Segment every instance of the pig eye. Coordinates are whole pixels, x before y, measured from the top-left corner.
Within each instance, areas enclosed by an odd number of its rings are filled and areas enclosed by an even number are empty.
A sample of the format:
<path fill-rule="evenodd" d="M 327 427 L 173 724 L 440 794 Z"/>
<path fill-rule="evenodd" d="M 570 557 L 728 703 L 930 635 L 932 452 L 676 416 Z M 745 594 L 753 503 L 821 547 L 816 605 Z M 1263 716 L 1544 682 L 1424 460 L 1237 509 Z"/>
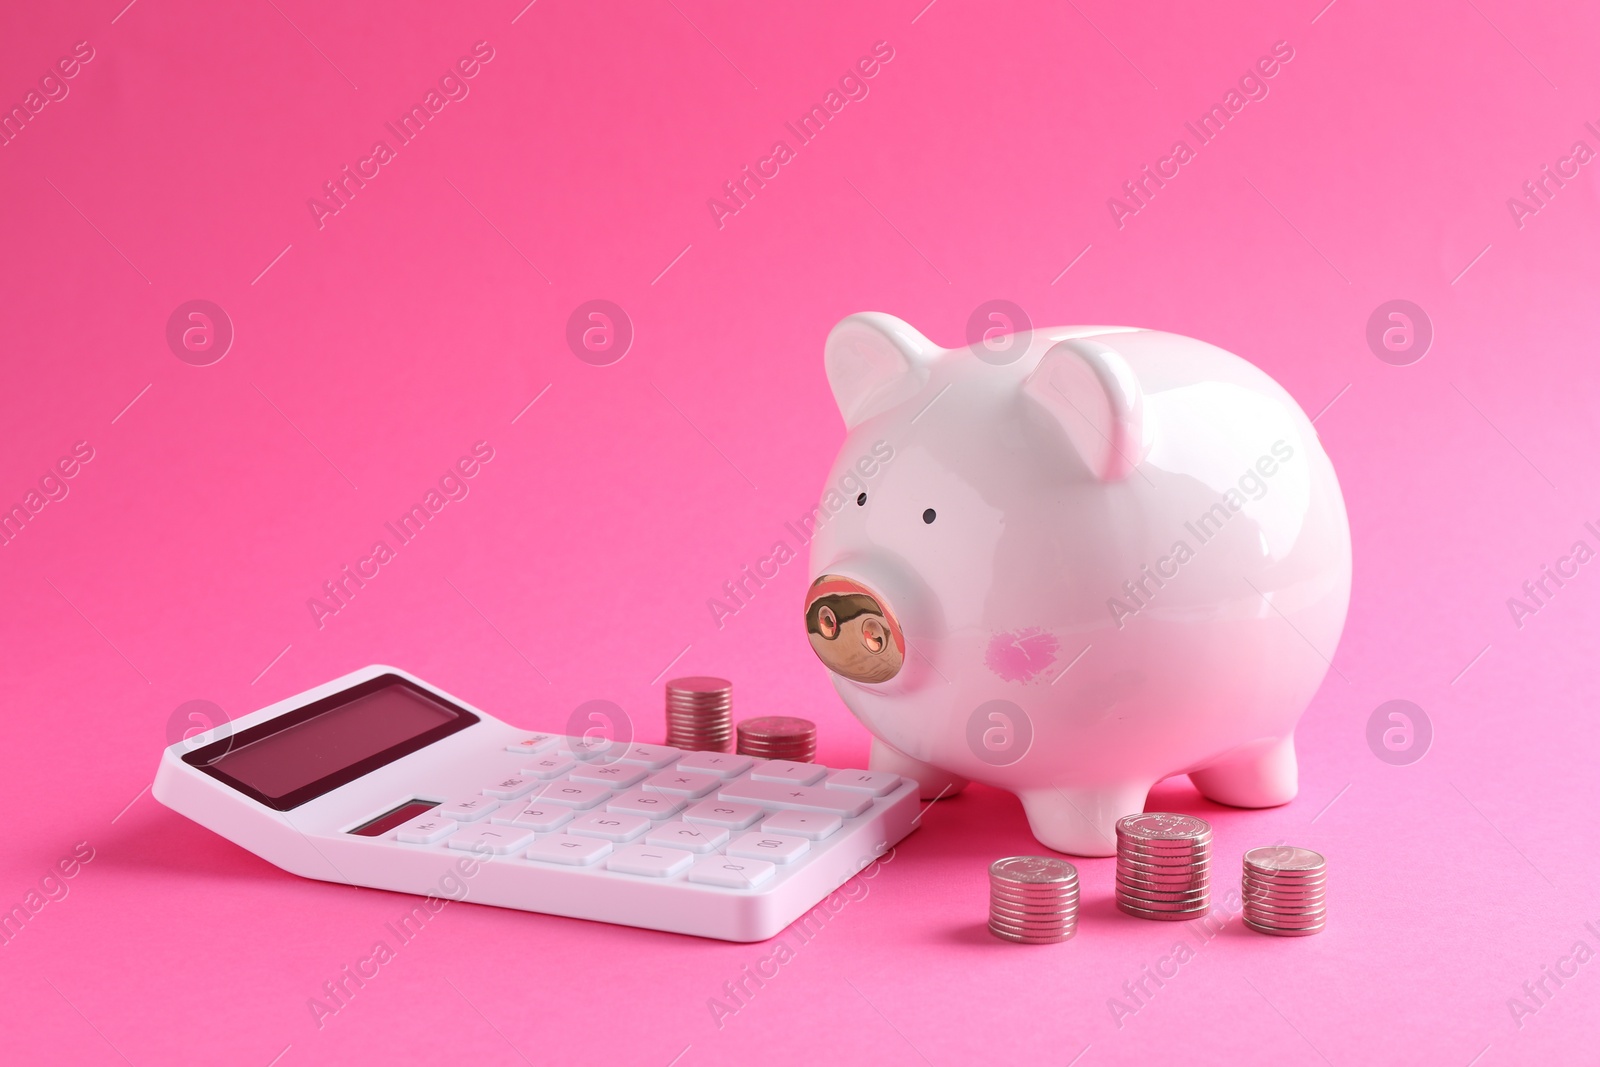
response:
<path fill-rule="evenodd" d="M 924 511 L 922 515 L 923 521 L 927 524 L 932 524 L 936 518 L 936 513 L 934 509 L 930 508 Z"/>
<path fill-rule="evenodd" d="M 856 501 L 859 506 L 864 506 L 867 499 L 867 495 L 864 491 L 858 494 Z"/>

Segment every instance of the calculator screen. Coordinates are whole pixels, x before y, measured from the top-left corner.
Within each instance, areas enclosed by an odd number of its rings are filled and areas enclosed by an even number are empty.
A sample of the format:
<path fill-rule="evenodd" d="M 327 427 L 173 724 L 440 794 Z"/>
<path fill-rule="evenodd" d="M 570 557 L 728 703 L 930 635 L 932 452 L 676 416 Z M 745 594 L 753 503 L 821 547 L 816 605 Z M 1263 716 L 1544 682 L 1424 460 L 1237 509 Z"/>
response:
<path fill-rule="evenodd" d="M 476 722 L 478 717 L 390 674 L 364 683 L 187 754 L 184 760 L 276 810 L 288 810 Z"/>

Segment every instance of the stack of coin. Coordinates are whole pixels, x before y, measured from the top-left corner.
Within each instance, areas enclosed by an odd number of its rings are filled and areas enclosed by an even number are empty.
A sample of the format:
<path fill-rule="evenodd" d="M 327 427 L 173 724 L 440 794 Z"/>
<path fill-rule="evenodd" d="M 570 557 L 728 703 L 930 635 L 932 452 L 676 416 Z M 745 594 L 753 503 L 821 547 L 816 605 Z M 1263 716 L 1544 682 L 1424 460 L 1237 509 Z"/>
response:
<path fill-rule="evenodd" d="M 995 936 L 1010 941 L 1029 944 L 1055 943 L 1069 939 L 1075 935 L 1079 893 L 1078 872 L 1072 864 L 1056 858 L 1020 856 L 998 860 L 989 867 L 991 897 L 988 928 Z"/>
<path fill-rule="evenodd" d="M 743 720 L 737 726 L 737 751 L 739 755 L 804 762 L 814 762 L 816 748 L 816 727 L 814 723 L 801 717 L 771 716 Z"/>
<path fill-rule="evenodd" d="M 1274 936 L 1303 936 L 1317 933 L 1326 926 L 1326 860 L 1320 853 L 1286 844 L 1253 849 L 1245 853 L 1242 884 L 1244 923 L 1252 929 Z"/>
<path fill-rule="evenodd" d="M 1171 921 L 1192 919 L 1206 914 L 1209 908 L 1209 870 L 1212 829 L 1205 820 L 1184 814 L 1145 813 L 1122 818 L 1117 824 L 1116 904 L 1121 911 L 1142 918 Z"/>
<path fill-rule="evenodd" d="M 728 752 L 732 737 L 731 682 L 722 678 L 703 676 L 690 676 L 671 680 L 666 683 L 666 745 L 689 751 Z"/>

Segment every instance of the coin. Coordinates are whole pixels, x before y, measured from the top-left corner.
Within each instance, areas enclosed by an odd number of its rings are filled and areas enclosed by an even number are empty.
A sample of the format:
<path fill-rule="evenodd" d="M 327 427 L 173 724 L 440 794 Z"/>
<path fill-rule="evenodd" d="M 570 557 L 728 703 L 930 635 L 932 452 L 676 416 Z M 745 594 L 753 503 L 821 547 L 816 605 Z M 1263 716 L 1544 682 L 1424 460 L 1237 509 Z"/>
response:
<path fill-rule="evenodd" d="M 994 936 L 1014 942 L 1025 944 L 1048 944 L 1057 943 L 1071 939 L 1075 934 L 1075 928 L 1057 933 L 1052 935 L 1036 936 L 1013 931 L 1003 927 L 997 927 L 991 924 L 989 929 Z"/>
<path fill-rule="evenodd" d="M 1115 826 L 1119 835 L 1126 835 L 1142 841 L 1161 840 L 1191 840 L 1203 837 L 1209 839 L 1212 830 L 1208 822 L 1195 816 L 1169 813 L 1141 813 L 1121 818 Z"/>
<path fill-rule="evenodd" d="M 1320 854 L 1308 849 L 1284 845 L 1276 845 L 1249 850 L 1244 855 L 1244 862 L 1247 867 L 1263 873 L 1282 872 L 1305 872 L 1311 874 L 1321 874 L 1326 872 L 1326 859 Z"/>
<path fill-rule="evenodd" d="M 1004 903 L 1016 907 L 1054 907 L 1065 901 L 1075 901 L 1080 898 L 1076 889 L 1069 893 L 1047 896 L 1020 895 L 1003 891 L 995 886 L 991 891 L 991 900 Z"/>
<path fill-rule="evenodd" d="M 1212 829 L 1206 821 L 1194 816 L 1171 813 L 1149 812 L 1125 817 L 1117 822 L 1117 860 L 1114 883 L 1117 907 L 1125 913 L 1144 918 L 1167 920 L 1192 918 L 1209 912 Z"/>
<path fill-rule="evenodd" d="M 1182 921 L 1199 917 L 1209 913 L 1209 904 L 1184 910 L 1158 910 L 1140 906 L 1119 896 L 1116 901 L 1116 906 L 1122 911 L 1135 917 L 1165 921 Z"/>
<path fill-rule="evenodd" d="M 788 716 L 769 716 L 742 720 L 737 727 L 737 749 L 739 754 L 764 758 L 809 762 L 815 759 L 817 726 L 809 720 Z"/>
<path fill-rule="evenodd" d="M 1182 863 L 1153 863 L 1124 855 L 1118 858 L 1117 868 L 1148 873 L 1154 875 L 1175 875 L 1189 873 L 1206 873 L 1212 868 L 1208 858 Z"/>
<path fill-rule="evenodd" d="M 1306 916 L 1290 916 L 1270 914 L 1251 913 L 1245 914 L 1245 919 L 1255 925 L 1284 930 L 1295 930 L 1324 927 L 1326 923 L 1326 914 Z"/>
<path fill-rule="evenodd" d="M 666 700 L 667 745 L 690 751 L 728 751 L 732 741 L 731 683 L 723 678 L 708 676 L 687 676 L 668 681 L 665 688 Z"/>
<path fill-rule="evenodd" d="M 1053 857 L 1013 856 L 994 861 L 989 867 L 990 894 L 988 928 L 995 936 L 1016 942 L 1038 944 L 1059 942 L 1074 937 L 1080 894 L 1078 870 L 1070 863 Z"/>
<path fill-rule="evenodd" d="M 1324 930 L 1326 924 L 1327 864 L 1325 857 L 1314 851 L 1290 845 L 1276 845 L 1250 850 L 1244 854 L 1241 885 L 1243 900 L 1243 919 L 1249 928 L 1273 936 L 1303 936 Z"/>
<path fill-rule="evenodd" d="M 1326 896 L 1326 886 L 1315 886 L 1291 889 L 1280 887 L 1263 886 L 1245 880 L 1242 884 L 1242 893 L 1246 899 L 1279 899 L 1283 900 L 1304 899 L 1319 899 Z"/>
<path fill-rule="evenodd" d="M 1122 860 L 1153 866 L 1161 866 L 1186 865 L 1209 862 L 1211 855 L 1210 847 L 1184 851 L 1174 851 L 1150 850 L 1124 842 L 1119 844 L 1117 856 Z"/>
<path fill-rule="evenodd" d="M 1051 884 L 1077 881 L 1078 876 L 1076 868 L 1070 863 L 1050 857 L 1014 856 L 995 861 L 989 868 L 990 877 L 1012 882 L 1023 882 L 1033 884 Z"/>

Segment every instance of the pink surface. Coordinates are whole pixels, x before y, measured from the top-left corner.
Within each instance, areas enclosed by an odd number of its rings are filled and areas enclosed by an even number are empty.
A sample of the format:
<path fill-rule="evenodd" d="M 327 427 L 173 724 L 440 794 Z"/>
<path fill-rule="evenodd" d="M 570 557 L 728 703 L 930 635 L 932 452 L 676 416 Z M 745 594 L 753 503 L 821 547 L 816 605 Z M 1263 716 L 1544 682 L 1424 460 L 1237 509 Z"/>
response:
<path fill-rule="evenodd" d="M 0 103 L 22 107 L 0 148 L 5 326 L 0 502 L 40 508 L 0 554 L 6 688 L 0 907 L 39 905 L 0 948 L 5 1058 L 28 1063 L 1068 1063 L 1543 1063 L 1591 1060 L 1600 989 L 1594 702 L 1600 609 L 1596 330 L 1600 13 L 1580 3 L 1118 5 L 706 4 L 319 5 L 106 0 L 83 7 L 15 6 L 0 37 Z M 287 876 L 153 803 L 146 789 L 175 708 L 204 698 L 237 715 L 374 660 L 398 663 L 516 723 L 559 729 L 583 700 L 614 699 L 657 732 L 662 673 L 727 673 L 741 713 L 796 713 L 819 721 L 824 762 L 864 762 L 868 736 L 845 712 L 800 634 L 804 563 L 791 563 L 732 615 L 707 604 L 811 508 L 843 431 L 821 372 L 825 331 L 848 312 L 883 309 L 954 345 L 979 303 L 1011 299 L 1038 324 L 1129 323 L 1199 336 L 1257 362 L 1313 413 L 1346 492 L 1357 555 L 1351 618 L 1331 675 L 1301 725 L 1302 797 L 1276 811 L 1226 811 L 1169 781 L 1151 805 L 1211 817 L 1225 873 L 1245 848 L 1283 839 L 1325 851 L 1333 868 L 1329 930 L 1299 942 L 1133 921 L 1111 906 L 1112 860 L 1084 860 L 1080 935 L 1058 947 L 1012 947 L 984 933 L 986 863 L 1035 848 L 1014 799 L 982 788 L 929 810 L 920 831 L 720 1027 L 708 1003 L 776 951 L 453 904 L 320 1027 L 307 1002 L 374 947 L 409 899 Z M 481 440 L 494 457 L 337 612 L 317 618 L 307 601 L 371 550 Z M 1389 699 L 1414 700 L 1432 721 L 1432 751 L 1406 767 L 1380 761 L 1366 740 L 1369 716 Z M 621 361 L 595 367 L 567 348 L 568 317 L 592 298 L 624 307 L 635 335 Z M 1368 317 L 1397 297 L 1425 308 L 1434 338 L 1421 362 L 1396 367 L 1367 346 Z M 224 308 L 235 336 L 220 362 L 193 366 L 168 347 L 168 318 L 192 299 Z M 787 129 L 875 51 L 881 61 L 809 144 Z M 1238 112 L 1209 144 L 1186 129 L 1244 78 Z M 746 166 L 769 177 L 737 212 L 707 206 Z M 1147 203 L 1107 206 L 1146 165 L 1169 176 Z M 1186 940 L 1194 956 L 1145 996 L 1126 991 Z M 387 129 L 433 89 L 438 111 L 409 143 Z M 1293 56 L 1260 81 L 1245 77 L 1282 40 Z M 1034 656 L 1021 636 L 997 657 L 1023 671 Z"/>

